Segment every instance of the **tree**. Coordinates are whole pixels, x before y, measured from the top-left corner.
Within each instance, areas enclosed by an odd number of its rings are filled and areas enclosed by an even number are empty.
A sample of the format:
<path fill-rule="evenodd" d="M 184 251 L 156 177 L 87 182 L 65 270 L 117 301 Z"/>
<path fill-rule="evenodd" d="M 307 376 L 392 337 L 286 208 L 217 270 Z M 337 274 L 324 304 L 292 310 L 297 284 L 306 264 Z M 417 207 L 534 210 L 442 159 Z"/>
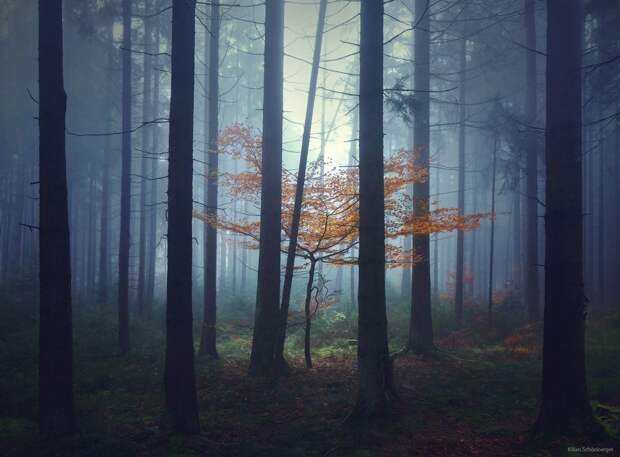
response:
<path fill-rule="evenodd" d="M 530 130 L 527 134 L 526 171 L 527 213 L 527 245 L 526 250 L 527 266 L 526 289 L 526 299 L 529 321 L 537 321 L 539 317 L 539 298 L 538 259 L 538 150 L 536 132 Z M 526 118 L 528 123 L 533 124 L 537 117 L 537 66 L 535 48 L 536 50 L 536 27 L 535 4 L 534 0 L 525 0 L 526 56 Z"/>
<path fill-rule="evenodd" d="M 310 332 L 312 320 L 322 304 L 317 297 L 315 310 L 311 311 L 312 294 L 319 295 L 317 289 L 325 290 L 324 285 L 314 287 L 316 266 L 326 263 L 342 268 L 360 263 L 354 249 L 359 243 L 360 199 L 358 190 L 359 172 L 356 167 L 326 167 L 326 162 L 320 158 L 310 164 L 308 171 L 304 176 L 303 202 L 298 203 L 300 177 L 287 170 L 282 176 L 282 232 L 283 242 L 282 253 L 290 253 L 296 212 L 302 207 L 296 229 L 295 255 L 310 265 L 304 303 L 305 337 L 305 354 L 307 367 L 311 369 L 310 344 Z M 414 166 L 410 151 L 402 150 L 383 162 L 384 202 L 386 221 L 385 227 L 386 249 L 386 268 L 411 267 L 422 259 L 410 250 L 402 249 L 399 239 L 420 234 L 446 232 L 457 230 L 467 231 L 477 229 L 486 214 L 460 215 L 455 208 L 438 208 L 423 216 L 413 215 L 410 210 L 411 197 L 402 192 L 414 183 L 427 178 L 427 170 L 419 170 Z M 230 200 L 234 202 L 241 200 L 259 209 L 262 178 L 261 166 L 262 158 L 261 137 L 254 134 L 252 129 L 236 124 L 222 131 L 219 137 L 221 154 L 229 155 L 236 163 L 245 162 L 245 172 L 223 175 L 224 182 L 230 193 Z M 195 211 L 194 217 L 222 230 L 249 237 L 248 247 L 256 249 L 260 243 L 260 222 L 239 221 L 233 216 L 228 218 Z M 287 320 L 291 317 L 287 307 Z"/>
<path fill-rule="evenodd" d="M 198 433 L 200 429 L 198 412 L 194 360 L 192 321 L 192 216 L 193 140 L 194 84 L 195 16 L 196 0 L 172 0 L 172 58 L 169 147 L 168 212 L 168 261 L 166 323 L 165 383 L 165 406 L 168 424 L 172 430 L 184 433 Z"/>
<path fill-rule="evenodd" d="M 218 142 L 219 120 L 219 50 L 220 18 L 219 5 L 213 4 L 211 8 L 211 21 L 209 33 L 210 40 L 209 44 L 208 87 L 208 132 L 207 185 L 207 212 L 209 216 L 217 219 L 218 194 L 218 163 L 219 159 Z M 213 224 L 206 227 L 204 303 L 204 317 L 199 354 L 217 359 L 218 355 L 216 345 L 217 291 L 217 224 Z"/>
<path fill-rule="evenodd" d="M 547 171 L 545 232 L 546 236 L 545 255 L 545 300 L 541 405 L 535 428 L 540 433 L 565 434 L 590 432 L 594 424 L 587 390 L 585 371 L 585 300 L 583 287 L 582 254 L 582 232 L 583 216 L 582 212 L 581 95 L 582 86 L 581 65 L 583 26 L 582 1 L 548 0 L 547 38 L 548 48 L 547 55 L 546 158 Z"/>
<path fill-rule="evenodd" d="M 491 221 L 489 245 L 489 276 L 487 294 L 488 322 L 490 327 L 492 324 L 493 295 L 494 273 L 494 261 L 495 239 L 495 217 L 493 217 Z M 496 183 L 498 138 L 496 132 L 495 132 L 492 156 L 491 191 L 491 214 L 495 214 L 496 202 Z"/>
<path fill-rule="evenodd" d="M 414 118 L 414 149 L 417 153 L 416 160 L 417 166 L 428 170 L 430 157 L 430 120 L 430 22 L 431 6 L 429 0 L 415 0 L 415 37 L 414 90 L 416 101 L 417 114 Z M 413 249 L 423 260 L 412 269 L 412 292 L 411 315 L 408 349 L 423 353 L 434 349 L 431 306 L 430 261 L 430 241 L 428 233 L 413 237 Z M 414 184 L 414 195 L 413 207 L 416 214 L 422 217 L 429 213 L 429 180 Z"/>
<path fill-rule="evenodd" d="M 150 189 L 151 203 L 147 252 L 149 253 L 148 262 L 148 268 L 146 290 L 146 299 L 148 303 L 153 303 L 155 298 L 155 282 L 157 266 L 158 227 L 159 183 L 160 162 L 159 158 L 160 132 L 156 125 L 151 128 L 152 137 L 151 141 L 153 154 L 150 155 L 151 159 L 151 175 L 152 179 Z M 160 108 L 160 77 L 157 73 L 153 75 L 153 91 L 151 107 L 152 109 L 152 119 L 158 119 Z M 156 54 L 160 52 L 160 43 L 161 25 L 159 19 L 155 26 L 155 42 L 154 47 Z M 157 69 L 159 62 L 159 57 L 155 55 L 152 62 L 153 67 Z M 159 7 L 162 3 L 155 3 Z"/>
<path fill-rule="evenodd" d="M 465 163 L 466 141 L 466 111 L 467 57 L 467 38 L 463 37 L 460 44 L 459 97 L 459 141 L 458 164 L 458 207 L 460 215 L 464 215 L 465 195 Z M 463 282 L 464 268 L 464 231 L 458 231 L 457 236 L 456 271 L 455 294 L 454 302 L 455 306 L 455 315 L 457 323 L 461 324 L 463 316 L 463 306 L 464 286 Z"/>
<path fill-rule="evenodd" d="M 290 235 L 281 305 L 279 331 L 276 349 L 276 361 L 282 370 L 287 371 L 287 364 L 283 355 L 293 278 L 297 246 L 297 241 L 301 216 L 307 163 L 310 140 L 318 74 L 327 6 L 327 0 L 321 0 L 317 25 L 311 74 L 305 121 L 295 195 L 294 206 L 292 217 Z M 312 289 L 312 284 L 315 262 L 312 261 L 310 277 L 306 301 L 306 310 L 309 305 L 309 295 Z M 307 365 L 311 366 L 309 355 L 309 349 L 306 349 L 306 359 Z M 306 341 L 309 341 L 309 320 L 307 319 L 306 333 L 307 333 Z M 320 146 L 324 147 L 324 130 L 321 134 L 322 142 Z M 324 118 L 324 101 L 323 110 L 322 123 Z M 324 156 L 321 161 L 324 165 Z"/>
<path fill-rule="evenodd" d="M 39 0 L 39 119 L 40 241 L 39 259 L 40 264 L 39 375 L 39 425 L 42 432 L 49 435 L 64 435 L 72 433 L 75 428 L 73 385 L 73 351 L 70 247 L 68 215 L 65 140 L 66 95 L 64 90 L 63 53 L 62 0 Z"/>
<path fill-rule="evenodd" d="M 284 39 L 284 0 L 268 0 L 266 4 L 265 25 L 263 128 L 262 183 L 261 187 L 260 240 L 255 321 L 249 371 L 250 375 L 259 376 L 273 376 L 275 368 L 275 352 L 280 304 L 280 254 L 281 208 L 282 190 L 281 186 L 282 172 L 283 79 Z"/>
<path fill-rule="evenodd" d="M 142 318 L 146 315 L 147 254 L 146 250 L 147 246 L 147 187 L 148 159 L 147 154 L 152 151 L 151 134 L 150 129 L 142 128 L 142 140 L 141 147 L 143 151 L 141 162 L 141 170 L 139 178 L 140 184 L 140 215 L 139 248 L 138 294 L 137 293 L 138 312 Z M 153 52 L 152 47 L 152 29 L 151 22 L 148 17 L 144 22 L 144 45 L 145 51 L 143 63 L 143 111 L 142 113 L 143 123 L 147 123 L 152 112 L 152 64 L 153 66 L 152 57 Z M 145 0 L 144 10 L 146 14 L 150 14 L 152 7 L 151 2 Z M 155 175 L 150 178 L 155 180 Z"/>
<path fill-rule="evenodd" d="M 119 254 L 118 306 L 118 341 L 120 353 L 125 355 L 130 349 L 129 324 L 129 259 L 130 241 L 131 183 L 130 179 L 131 173 L 131 156 L 132 152 L 131 125 L 132 92 L 131 81 L 132 74 L 131 65 L 131 48 L 132 44 L 131 33 L 131 26 L 132 4 L 131 0 L 123 0 L 123 39 L 122 62 L 122 146 L 121 185 L 121 200 Z"/>
<path fill-rule="evenodd" d="M 98 299 L 101 304 L 107 304 L 108 300 L 108 271 L 110 263 L 109 258 L 109 225 L 110 181 L 110 172 L 112 159 L 111 142 L 110 137 L 108 134 L 104 140 L 104 151 L 101 187 L 100 231 L 99 260 L 98 295 Z M 110 20 L 107 37 L 110 42 L 107 51 L 107 61 L 109 69 L 113 67 L 114 58 L 112 42 L 113 36 L 113 24 Z M 107 78 L 106 93 L 110 99 L 112 95 L 112 78 Z M 112 116 L 111 108 L 109 107 L 106 121 L 107 129 L 110 130 L 112 122 L 111 120 Z"/>
<path fill-rule="evenodd" d="M 359 108 L 359 271 L 358 299 L 359 303 L 358 332 L 358 394 L 350 419 L 357 421 L 371 420 L 386 413 L 390 402 L 396 395 L 388 344 L 385 287 L 385 229 L 383 139 L 383 20 L 384 6 L 382 0 L 361 0 L 360 81 Z"/>

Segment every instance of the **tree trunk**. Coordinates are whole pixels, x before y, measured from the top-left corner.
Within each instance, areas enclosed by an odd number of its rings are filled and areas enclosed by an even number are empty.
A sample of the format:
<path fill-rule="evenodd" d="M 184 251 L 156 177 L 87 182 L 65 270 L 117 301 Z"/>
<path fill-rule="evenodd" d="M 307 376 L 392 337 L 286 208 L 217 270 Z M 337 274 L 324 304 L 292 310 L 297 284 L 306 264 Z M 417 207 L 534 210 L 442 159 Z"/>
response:
<path fill-rule="evenodd" d="M 64 90 L 63 55 L 62 0 L 39 0 L 39 131 L 40 137 L 39 158 L 40 202 L 40 307 L 39 330 L 39 425 L 42 433 L 53 436 L 72 434 L 75 428 L 73 385 L 73 354 L 70 253 L 65 146 L 66 95 Z"/>
<path fill-rule="evenodd" d="M 151 141 L 153 154 L 151 157 L 151 175 L 154 179 L 151 182 L 151 187 L 150 192 L 151 196 L 149 212 L 149 230 L 148 245 L 147 249 L 149 266 L 147 274 L 146 299 L 149 304 L 149 311 L 152 311 L 154 305 L 155 297 L 157 266 L 158 226 L 159 196 L 159 176 L 160 172 L 159 161 L 160 153 L 159 149 L 160 141 L 159 129 L 156 124 L 151 131 L 152 137 Z M 160 110 L 160 77 L 157 72 L 153 74 L 153 93 L 151 106 L 152 110 L 152 119 L 158 119 Z M 156 54 L 160 52 L 160 25 L 158 21 L 155 28 L 155 43 L 154 48 Z M 152 63 L 154 68 L 158 68 L 159 60 L 155 55 Z"/>
<path fill-rule="evenodd" d="M 489 252 L 489 277 L 487 293 L 488 317 L 488 324 L 492 326 L 493 300 L 494 263 L 495 235 L 495 223 L 496 193 L 496 180 L 497 158 L 497 150 L 498 144 L 497 132 L 495 136 L 492 160 L 491 206 L 491 213 L 492 215 L 490 231 Z"/>
<path fill-rule="evenodd" d="M 314 50 L 306 112 L 299 165 L 297 177 L 296 189 L 293 213 L 291 223 L 286 265 L 281 304 L 279 331 L 275 357 L 280 369 L 287 371 L 287 365 L 283 353 L 286 336 L 286 331 L 294 271 L 294 269 L 302 206 L 309 147 L 311 134 L 317 83 L 327 4 L 327 0 L 321 0 L 315 38 Z M 314 262 L 311 266 L 311 277 L 314 273 Z M 308 365 L 309 352 L 305 359 Z"/>
<path fill-rule="evenodd" d="M 605 147 L 606 143 L 604 130 L 599 122 L 599 146 L 598 150 L 599 154 L 598 171 L 598 206 L 597 210 L 598 214 L 597 241 L 597 290 L 596 299 L 594 303 L 599 309 L 603 309 L 605 302 L 605 253 L 606 249 L 605 242 L 605 224 L 606 220 L 605 215 L 605 194 L 604 190 L 605 186 Z M 602 106 L 600 110 L 601 118 L 604 111 Z"/>
<path fill-rule="evenodd" d="M 211 9 L 210 40 L 209 44 L 208 91 L 208 144 L 207 189 L 207 214 L 214 222 L 207 224 L 206 229 L 204 303 L 204 316 L 199 355 L 217 359 L 218 355 L 216 347 L 217 293 L 217 229 L 216 225 L 218 214 L 218 160 L 219 102 L 219 50 L 220 18 L 219 5 L 213 4 Z"/>
<path fill-rule="evenodd" d="M 433 267 L 432 290 L 432 302 L 439 304 L 440 300 L 439 293 L 439 235 L 437 232 L 434 236 L 433 245 Z M 436 171 L 436 175 L 435 190 L 437 202 L 437 207 L 439 207 L 440 195 L 440 170 L 439 167 Z M 440 151 L 438 151 L 437 158 L 438 163 L 441 163 L 441 156 Z"/>
<path fill-rule="evenodd" d="M 88 192 L 88 199 L 90 204 L 88 206 L 88 225 L 87 248 L 86 289 L 89 299 L 94 289 L 96 270 L 96 239 L 97 237 L 95 225 L 95 213 L 96 209 L 95 196 L 95 166 L 93 162 L 89 162 Z"/>
<path fill-rule="evenodd" d="M 120 353 L 125 355 L 130 349 L 129 326 L 129 261 L 130 239 L 130 209 L 131 203 L 130 199 L 131 185 L 130 181 L 132 148 L 130 131 L 131 127 L 132 89 L 131 84 L 131 48 L 132 44 L 131 35 L 131 21 L 132 9 L 131 0 L 123 0 L 123 39 L 122 62 L 122 158 L 121 185 L 121 203 L 119 253 L 118 310 L 118 341 Z"/>
<path fill-rule="evenodd" d="M 415 41 L 414 88 L 416 100 L 417 115 L 414 120 L 414 148 L 416 165 L 421 169 L 429 170 L 430 129 L 429 127 L 430 109 L 430 0 L 416 0 L 415 5 L 416 16 L 415 21 Z M 408 349 L 422 353 L 430 351 L 434 348 L 431 303 L 430 264 L 430 238 L 428 234 L 413 236 L 413 247 L 416 254 L 423 258 L 412 270 L 412 296 L 411 313 Z M 429 211 L 429 181 L 414 183 L 414 215 L 424 217 Z"/>
<path fill-rule="evenodd" d="M 349 151 L 349 161 L 348 163 L 349 167 L 358 167 L 358 158 L 359 114 L 359 106 L 354 109 L 354 113 L 352 127 L 351 141 Z M 349 270 L 349 306 L 347 314 L 348 316 L 357 307 L 355 289 L 355 264 L 351 263 Z M 351 249 L 351 258 L 355 258 L 355 245 Z M 356 90 L 359 94 L 359 77 L 356 86 Z"/>
<path fill-rule="evenodd" d="M 306 294 L 304 306 L 305 323 L 304 342 L 304 353 L 306 368 L 310 369 L 312 368 L 311 347 L 311 302 L 316 263 L 316 260 L 310 259 L 310 265 L 309 276 L 306 289 Z"/>
<path fill-rule="evenodd" d="M 151 133 L 151 127 L 142 129 L 142 140 L 141 147 L 143 151 L 141 155 L 141 175 L 139 179 L 140 185 L 140 209 L 139 254 L 138 291 L 138 312 L 140 317 L 144 318 L 146 314 L 146 309 L 147 255 L 146 249 L 147 239 L 147 178 L 148 170 L 147 166 L 149 161 L 153 159 L 152 152 Z M 144 45 L 145 51 L 143 65 L 144 65 L 143 82 L 143 112 L 142 114 L 143 122 L 148 122 L 152 112 L 151 104 L 152 71 L 153 64 L 151 55 L 153 54 L 151 42 L 152 38 L 151 20 L 147 19 L 144 22 Z M 147 14 L 151 12 L 151 2 L 145 0 L 144 12 Z"/>
<path fill-rule="evenodd" d="M 192 321 L 192 208 L 194 87 L 195 14 L 196 0 L 172 0 L 172 52 L 169 153 L 168 220 L 168 260 L 166 326 L 165 383 L 165 408 L 169 426 L 174 431 L 193 434 L 200 431 L 195 377 Z"/>
<path fill-rule="evenodd" d="M 359 279 L 358 294 L 359 306 L 358 329 L 358 393 L 351 419 L 355 421 L 368 421 L 387 413 L 391 397 L 395 394 L 392 365 L 388 348 L 385 285 L 385 229 L 383 139 L 383 18 L 384 8 L 382 0 L 361 0 L 360 86 L 359 107 L 360 124 L 359 197 L 360 216 L 359 223 Z"/>
<path fill-rule="evenodd" d="M 527 260 L 526 293 L 525 299 L 527 304 L 529 322 L 539 321 L 539 296 L 538 249 L 538 159 L 539 153 L 537 143 L 536 132 L 531 128 L 527 133 L 526 169 L 527 179 L 527 239 L 526 256 Z M 536 121 L 537 115 L 537 59 L 535 51 L 537 45 L 536 38 L 535 0 L 525 0 L 525 9 L 526 51 L 526 90 L 525 111 L 527 122 L 533 125 Z"/>
<path fill-rule="evenodd" d="M 104 152 L 101 182 L 102 189 L 101 190 L 100 230 L 98 292 L 98 300 L 101 305 L 107 308 L 108 296 L 109 258 L 108 236 L 109 234 L 109 219 L 110 189 L 111 145 L 110 136 L 105 136 L 104 141 Z M 109 100 L 112 98 L 112 79 L 109 74 L 107 81 L 106 93 Z M 112 43 L 108 50 L 108 68 L 112 69 L 114 61 L 112 51 Z M 111 107 L 108 107 L 108 113 L 106 121 L 107 131 L 111 130 Z M 112 41 L 112 26 L 110 27 L 108 40 Z"/>
<path fill-rule="evenodd" d="M 539 416 L 534 427 L 538 432 L 569 436 L 590 431 L 594 424 L 588 397 L 585 372 L 585 300 L 583 288 L 582 255 L 582 234 L 581 103 L 581 63 L 583 24 L 582 2 L 575 0 L 548 0 L 548 32 L 546 138 L 546 202 L 545 295 L 542 394 Z"/>
<path fill-rule="evenodd" d="M 262 172 L 260 230 L 256 310 L 249 373 L 254 376 L 271 376 L 275 374 L 275 352 L 277 341 L 280 310 L 280 247 L 281 241 L 282 157 L 283 91 L 284 21 L 284 0 L 270 0 L 266 3 L 265 22 L 265 41 L 263 125 Z"/>
<path fill-rule="evenodd" d="M 520 300 L 521 282 L 521 274 L 522 270 L 521 265 L 521 205 L 520 182 L 521 182 L 520 169 L 520 159 L 519 162 L 519 168 L 517 171 L 518 174 L 512 196 L 513 198 L 512 218 L 513 224 L 513 244 L 512 275 L 513 289 L 517 296 L 516 298 Z"/>
<path fill-rule="evenodd" d="M 461 38 L 460 63 L 460 76 L 459 86 L 460 90 L 459 101 L 459 141 L 458 164 L 458 212 L 459 216 L 464 216 L 465 194 L 465 166 L 466 134 L 466 100 L 467 42 L 466 38 Z M 464 287 L 463 283 L 464 273 L 464 230 L 457 230 L 457 237 L 456 267 L 455 290 L 455 315 L 458 325 L 462 324 L 463 314 L 463 303 Z"/>

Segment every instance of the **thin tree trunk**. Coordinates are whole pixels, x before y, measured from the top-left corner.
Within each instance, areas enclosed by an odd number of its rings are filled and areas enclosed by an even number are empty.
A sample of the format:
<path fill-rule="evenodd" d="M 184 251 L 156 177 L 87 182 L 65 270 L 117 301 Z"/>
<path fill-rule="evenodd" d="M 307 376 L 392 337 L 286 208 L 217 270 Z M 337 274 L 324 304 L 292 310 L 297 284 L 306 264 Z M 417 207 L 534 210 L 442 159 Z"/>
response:
<path fill-rule="evenodd" d="M 282 296 L 279 331 L 276 349 L 276 362 L 280 365 L 279 369 L 287 371 L 288 367 L 283 355 L 292 286 L 297 245 L 300 223 L 304 190 L 309 147 L 311 134 L 317 83 L 327 4 L 327 0 L 321 0 L 315 38 L 314 52 L 311 72 L 310 83 L 299 164 L 293 213 L 291 223 L 286 265 Z M 311 266 L 311 276 L 314 275 L 314 262 Z M 308 363 L 309 354 L 305 360 Z"/>
<path fill-rule="evenodd" d="M 211 10 L 208 77 L 209 81 L 208 90 L 208 133 L 207 190 L 207 213 L 211 221 L 206 227 L 204 303 L 204 318 L 200 346 L 199 355 L 217 359 L 218 355 L 216 345 L 217 293 L 216 287 L 217 267 L 217 223 L 219 158 L 218 153 L 219 107 L 219 50 L 220 18 L 219 5 L 213 3 Z"/>
<path fill-rule="evenodd" d="M 149 266 L 147 272 L 146 299 L 149 304 L 149 313 L 153 309 L 155 298 L 157 267 L 158 226 L 159 182 L 159 176 L 160 170 L 159 163 L 159 149 L 160 141 L 159 128 L 153 125 L 151 132 L 152 136 L 151 142 L 153 155 L 151 157 L 151 174 L 152 178 L 150 192 L 151 196 L 150 203 L 152 205 L 149 209 L 149 230 L 148 245 L 147 249 Z M 152 119 L 158 119 L 160 110 L 160 77 L 157 71 L 153 74 L 153 93 L 151 106 L 152 110 Z M 158 21 L 155 28 L 155 54 L 160 53 L 160 25 Z M 159 66 L 159 60 L 157 56 L 153 56 L 153 66 L 156 70 Z"/>
<path fill-rule="evenodd" d="M 466 88 L 467 66 L 467 42 L 466 38 L 461 38 L 460 63 L 460 77 L 459 86 L 460 90 L 459 101 L 459 141 L 458 164 L 458 212 L 459 216 L 464 216 L 465 194 L 465 161 L 466 139 Z M 462 324 L 463 314 L 463 303 L 464 287 L 463 283 L 464 273 L 464 230 L 457 230 L 457 237 L 456 267 L 455 290 L 455 315 L 458 325 Z"/>
<path fill-rule="evenodd" d="M 583 18 L 582 3 L 577 0 L 548 0 L 547 56 L 547 87 L 546 162 L 547 168 L 545 235 L 545 297 L 542 390 L 541 406 L 535 428 L 537 432 L 568 436 L 591 431 L 594 423 L 588 396 L 585 371 L 585 300 L 583 288 L 582 211 L 581 129 L 582 51 Z"/>
<path fill-rule="evenodd" d="M 519 294 L 518 298 L 520 301 L 521 279 L 521 274 L 522 270 L 521 265 L 521 207 L 520 182 L 521 182 L 520 169 L 520 159 L 519 164 L 518 175 L 512 197 L 513 197 L 512 222 L 513 220 L 513 247 L 512 278 L 514 290 L 515 293 Z"/>
<path fill-rule="evenodd" d="M 232 254 L 231 258 L 232 262 L 232 278 L 231 291 L 232 295 L 236 297 L 237 293 L 237 271 L 238 241 L 238 237 L 236 233 L 232 231 L 231 235 L 232 249 Z M 238 224 L 239 220 L 238 211 L 238 203 L 235 198 L 233 205 L 233 220 L 234 224 Z M 238 173 L 238 161 L 234 161 L 233 168 L 233 172 L 236 176 Z"/>
<path fill-rule="evenodd" d="M 316 260 L 310 259 L 310 265 L 309 276 L 306 289 L 306 294 L 304 306 L 305 323 L 304 340 L 304 353 L 306 368 L 310 369 L 312 368 L 311 345 L 311 301 L 313 289 L 313 284 L 316 264 Z"/>
<path fill-rule="evenodd" d="M 415 60 L 414 69 L 415 75 L 414 89 L 416 96 L 416 103 L 417 115 L 414 120 L 414 148 L 416 152 L 415 163 L 421 169 L 429 170 L 430 150 L 430 92 L 430 0 L 416 0 L 415 7 Z M 422 260 L 412 268 L 412 297 L 410 327 L 408 345 L 408 349 L 422 353 L 430 351 L 434 348 L 431 303 L 430 264 L 430 237 L 427 233 L 413 236 L 413 247 L 416 255 L 421 256 Z M 429 211 L 429 181 L 414 183 L 414 215 L 421 217 L 427 215 Z"/>
<path fill-rule="evenodd" d="M 497 133 L 495 133 L 495 137 L 493 150 L 492 165 L 491 206 L 491 214 L 493 215 L 491 221 L 489 247 L 490 245 L 489 262 L 489 277 L 487 294 L 488 316 L 488 322 L 491 326 L 493 322 L 492 316 L 493 316 L 493 292 L 494 270 L 495 229 L 495 218 L 496 196 L 496 180 L 497 158 L 497 150 L 498 144 Z"/>
<path fill-rule="evenodd" d="M 266 3 L 265 22 L 265 42 L 263 122 L 262 174 L 261 197 L 260 238 L 255 321 L 249 371 L 251 376 L 274 376 L 276 367 L 275 351 L 277 346 L 280 310 L 280 267 L 282 180 L 283 68 L 284 44 L 284 0 L 270 0 Z"/>
<path fill-rule="evenodd" d="M 432 302 L 439 304 L 440 300 L 439 293 L 439 235 L 437 232 L 434 236 L 433 268 L 432 289 Z M 436 175 L 435 190 L 437 202 L 437 206 L 439 207 L 440 191 L 440 172 L 439 167 L 436 171 Z M 441 155 L 438 150 L 437 159 L 438 163 L 441 163 Z"/>
<path fill-rule="evenodd" d="M 538 240 L 538 161 L 539 153 L 537 143 L 536 132 L 530 129 L 527 133 L 526 169 L 527 179 L 527 241 L 526 254 L 527 260 L 526 293 L 525 297 L 528 311 L 528 318 L 531 323 L 539 320 L 539 301 L 540 293 L 539 289 L 538 256 L 539 245 Z M 534 51 L 537 45 L 536 40 L 536 29 L 535 0 L 525 0 L 526 58 L 526 97 L 525 104 L 526 118 L 530 124 L 534 125 L 537 117 L 537 57 Z"/>
<path fill-rule="evenodd" d="M 131 116 L 132 94 L 131 79 L 132 75 L 131 62 L 131 49 L 132 45 L 131 34 L 131 21 L 132 9 L 131 0 L 123 0 L 123 28 L 122 73 L 122 156 L 121 187 L 121 210 L 119 252 L 118 311 L 118 341 L 120 353 L 125 355 L 130 349 L 129 324 L 129 261 L 130 239 L 130 200 L 131 184 L 130 180 L 132 147 L 131 142 Z"/>
<path fill-rule="evenodd" d="M 88 226 L 87 249 L 87 264 L 86 287 L 89 298 L 94 290 L 96 270 L 96 241 L 95 212 L 96 208 L 95 199 L 95 166 L 91 161 L 89 164 L 89 185 L 88 193 L 89 197 L 88 214 Z"/>
<path fill-rule="evenodd" d="M 98 300 L 100 304 L 107 307 L 108 297 L 109 255 L 108 239 L 109 231 L 109 225 L 110 181 L 111 155 L 112 154 L 110 136 L 106 135 L 104 139 L 104 152 L 101 183 L 102 181 L 101 198 L 100 226 L 99 263 L 98 292 Z M 114 62 L 111 43 L 108 52 L 108 68 L 111 69 Z M 108 77 L 106 88 L 107 97 L 111 100 L 112 92 L 111 77 Z M 107 131 L 111 130 L 111 107 L 108 107 L 107 119 L 106 120 Z M 108 39 L 112 41 L 112 27 L 111 25 Z"/>
<path fill-rule="evenodd" d="M 349 167 L 358 167 L 359 118 L 359 106 L 354 109 L 354 113 L 352 127 L 351 141 L 349 151 L 349 161 L 348 163 Z M 349 270 L 350 278 L 349 284 L 350 290 L 349 294 L 350 300 L 349 299 L 350 306 L 347 314 L 349 314 L 357 307 L 355 281 L 355 264 L 351 263 Z M 355 245 L 351 249 L 351 258 L 355 258 Z M 359 93 L 359 77 L 356 86 L 356 92 Z"/>
<path fill-rule="evenodd" d="M 247 282 L 248 260 L 248 248 L 244 245 L 242 246 L 241 265 L 242 268 L 241 273 L 241 280 L 240 291 L 244 296 L 247 288 Z M 243 219 L 244 223 L 247 223 L 247 219 L 248 209 L 248 204 L 247 199 L 244 203 L 243 208 L 244 217 Z"/>
<path fill-rule="evenodd" d="M 169 155 L 168 204 L 168 264 L 166 320 L 165 389 L 165 406 L 168 424 L 173 431 L 192 434 L 200 432 L 196 387 L 192 323 L 192 227 L 193 135 L 194 91 L 195 13 L 196 0 L 172 0 L 172 50 Z"/>
<path fill-rule="evenodd" d="M 139 252 L 138 293 L 138 313 L 143 319 L 146 314 L 146 310 L 147 254 L 146 250 L 147 238 L 147 187 L 148 161 L 154 158 L 148 154 L 152 153 L 151 134 L 149 128 L 142 128 L 142 142 L 141 175 L 139 179 L 140 185 L 140 211 Z M 152 111 L 151 105 L 152 70 L 152 29 L 150 19 L 144 20 L 144 45 L 145 51 L 143 65 L 144 65 L 143 82 L 143 110 L 142 114 L 143 122 L 148 122 Z M 146 0 L 144 7 L 145 14 L 150 14 L 152 3 Z"/>
<path fill-rule="evenodd" d="M 39 426 L 42 433 L 52 436 L 72 434 L 75 428 L 73 385 L 73 353 L 70 252 L 65 145 L 66 94 L 64 90 L 62 4 L 62 0 L 39 0 L 39 132 L 40 136 L 39 157 L 40 204 L 40 249 L 39 253 L 40 269 L 39 368 L 38 374 L 39 402 Z"/>
<path fill-rule="evenodd" d="M 384 5 L 382 0 L 362 0 L 361 6 L 360 81 L 359 112 L 360 119 L 359 202 L 359 277 L 358 286 L 359 306 L 358 329 L 358 392 L 355 406 L 350 418 L 354 421 L 368 421 L 386 414 L 391 399 L 395 394 L 392 365 L 388 345 L 385 287 L 385 231 L 383 137 L 383 22 Z"/>
<path fill-rule="evenodd" d="M 606 249 L 605 240 L 605 224 L 606 220 L 605 215 L 605 195 L 604 191 L 605 185 L 605 134 L 601 124 L 599 124 L 599 145 L 598 202 L 598 206 L 597 210 L 598 214 L 597 241 L 597 287 L 598 292 L 596 298 L 595 305 L 602 309 L 605 303 L 605 253 Z M 601 108 L 601 115 L 604 111 Z"/>
<path fill-rule="evenodd" d="M 228 248 L 226 238 L 226 230 L 219 231 L 219 276 L 219 284 L 217 289 L 223 293 L 226 287 L 228 259 Z M 221 173 L 225 173 L 223 162 L 220 166 L 222 169 Z"/>

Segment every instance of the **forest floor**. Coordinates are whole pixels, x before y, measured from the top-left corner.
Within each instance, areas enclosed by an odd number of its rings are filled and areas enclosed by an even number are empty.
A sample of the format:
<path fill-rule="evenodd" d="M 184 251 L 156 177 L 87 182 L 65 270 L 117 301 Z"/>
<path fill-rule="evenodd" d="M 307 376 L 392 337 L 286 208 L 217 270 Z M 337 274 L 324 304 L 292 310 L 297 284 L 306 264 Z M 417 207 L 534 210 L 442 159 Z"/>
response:
<path fill-rule="evenodd" d="M 527 431 L 535 418 L 540 381 L 540 339 L 538 327 L 521 327 L 504 338 L 485 334 L 484 330 L 453 332 L 440 339 L 437 357 L 405 355 L 395 358 L 395 369 L 400 397 L 385 420 L 370 429 L 354 430 L 345 421 L 355 399 L 356 385 L 354 341 L 343 339 L 317 346 L 314 352 L 315 368 L 306 371 L 301 353 L 293 351 L 289 354 L 294 369 L 291 376 L 272 382 L 251 379 L 246 376 L 249 335 L 231 335 L 221 338 L 221 361 L 197 361 L 197 381 L 203 434 L 188 438 L 163 434 L 158 426 L 162 411 L 162 333 L 160 324 L 135 329 L 133 353 L 123 359 L 115 355 L 112 319 L 80 319 L 76 329 L 76 397 L 80 435 L 66 442 L 45 442 L 37 439 L 35 418 L 36 402 L 36 345 L 32 330 L 9 333 L 3 324 L 0 345 L 0 456 L 159 457 L 221 456 L 226 457 L 356 457 L 572 455 L 568 447 L 585 445 L 615 450 L 592 455 L 613 455 L 620 452 L 620 314 L 590 320 L 588 332 L 588 377 L 593 409 L 612 436 L 597 443 L 534 440 Z"/>

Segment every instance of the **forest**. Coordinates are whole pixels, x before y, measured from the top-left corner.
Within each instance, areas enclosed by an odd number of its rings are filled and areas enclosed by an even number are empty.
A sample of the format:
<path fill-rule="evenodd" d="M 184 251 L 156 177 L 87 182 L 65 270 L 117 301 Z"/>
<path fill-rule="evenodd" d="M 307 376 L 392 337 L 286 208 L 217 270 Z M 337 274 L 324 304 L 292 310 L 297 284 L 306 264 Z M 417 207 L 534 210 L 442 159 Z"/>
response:
<path fill-rule="evenodd" d="M 620 0 L 229 0 L 0 0 L 0 457 L 407 457 L 615 455 L 620 452 Z"/>

